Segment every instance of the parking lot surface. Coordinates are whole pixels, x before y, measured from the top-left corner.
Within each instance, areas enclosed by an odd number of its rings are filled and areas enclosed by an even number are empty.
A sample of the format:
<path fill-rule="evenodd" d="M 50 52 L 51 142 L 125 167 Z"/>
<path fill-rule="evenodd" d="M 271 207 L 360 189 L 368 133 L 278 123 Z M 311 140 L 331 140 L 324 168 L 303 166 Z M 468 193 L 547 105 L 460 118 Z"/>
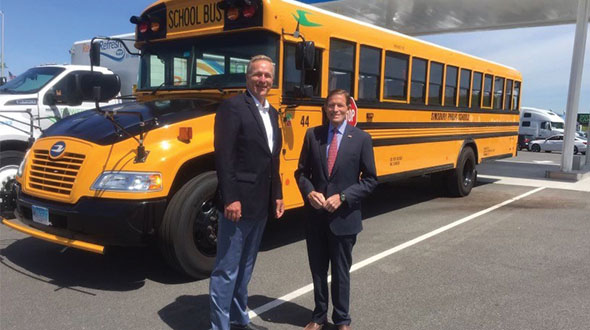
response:
<path fill-rule="evenodd" d="M 546 180 L 542 174 L 546 169 L 558 167 L 560 155 L 522 152 L 516 158 L 479 165 L 479 185 L 465 198 L 441 198 L 433 192 L 426 177 L 380 185 L 364 206 L 364 231 L 359 235 L 353 257 L 351 312 L 355 329 L 587 329 L 590 322 L 590 239 L 590 178 L 574 183 Z M 192 281 L 169 270 L 154 249 L 122 249 L 111 255 L 101 256 L 56 245 L 26 236 L 0 225 L 0 329 L 208 329 L 208 280 Z M 301 329 L 309 320 L 313 303 L 302 222 L 303 211 L 288 211 L 284 220 L 269 222 L 249 290 L 249 305 L 254 322 L 270 329 Z"/>

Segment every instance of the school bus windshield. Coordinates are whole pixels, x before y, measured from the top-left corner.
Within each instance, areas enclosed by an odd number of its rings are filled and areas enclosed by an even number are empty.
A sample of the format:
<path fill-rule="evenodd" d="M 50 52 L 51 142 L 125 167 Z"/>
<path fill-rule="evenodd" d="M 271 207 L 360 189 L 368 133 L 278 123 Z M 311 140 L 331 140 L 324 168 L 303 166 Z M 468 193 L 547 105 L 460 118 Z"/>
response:
<path fill-rule="evenodd" d="M 272 58 L 278 68 L 279 36 L 266 31 L 250 31 L 235 34 L 209 36 L 179 41 L 173 41 L 146 46 L 141 57 L 140 89 L 145 90 L 156 89 L 208 89 L 245 88 L 245 75 L 248 61 L 253 56 L 259 54 L 266 54 Z"/>

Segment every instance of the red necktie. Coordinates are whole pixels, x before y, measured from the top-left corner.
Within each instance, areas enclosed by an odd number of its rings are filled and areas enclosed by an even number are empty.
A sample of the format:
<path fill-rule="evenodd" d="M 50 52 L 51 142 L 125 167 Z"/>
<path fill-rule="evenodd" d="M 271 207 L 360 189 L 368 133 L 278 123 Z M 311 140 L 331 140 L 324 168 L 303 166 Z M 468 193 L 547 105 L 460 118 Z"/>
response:
<path fill-rule="evenodd" d="M 337 156 L 338 148 L 338 141 L 337 139 L 338 129 L 336 128 L 333 129 L 333 134 L 331 142 L 329 148 L 328 153 L 328 157 L 327 162 L 329 175 L 331 175 L 332 170 Z"/>

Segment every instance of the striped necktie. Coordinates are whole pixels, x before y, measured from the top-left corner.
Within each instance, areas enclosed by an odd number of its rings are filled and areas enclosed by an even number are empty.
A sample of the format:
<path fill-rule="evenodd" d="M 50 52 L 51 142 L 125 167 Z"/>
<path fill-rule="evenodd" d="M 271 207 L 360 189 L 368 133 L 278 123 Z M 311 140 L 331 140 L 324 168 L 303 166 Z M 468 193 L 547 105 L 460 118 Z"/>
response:
<path fill-rule="evenodd" d="M 331 175 L 333 167 L 334 166 L 337 155 L 338 149 L 338 142 L 337 138 L 338 130 L 337 128 L 333 128 L 333 133 L 331 142 L 329 147 L 328 154 L 327 164 L 328 166 L 328 171 L 329 175 Z"/>

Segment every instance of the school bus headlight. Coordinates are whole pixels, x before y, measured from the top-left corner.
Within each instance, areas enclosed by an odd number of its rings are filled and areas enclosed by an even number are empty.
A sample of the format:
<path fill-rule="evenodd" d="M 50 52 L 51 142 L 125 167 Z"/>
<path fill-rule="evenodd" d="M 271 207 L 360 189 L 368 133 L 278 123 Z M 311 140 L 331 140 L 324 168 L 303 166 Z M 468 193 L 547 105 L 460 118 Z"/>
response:
<path fill-rule="evenodd" d="M 18 177 L 22 177 L 24 170 L 26 166 L 27 159 L 29 154 L 29 153 L 30 148 L 26 153 L 25 156 L 21 162 L 17 170 L 16 176 Z"/>
<path fill-rule="evenodd" d="M 160 173 L 138 172 L 114 172 L 108 171 L 102 173 L 95 181 L 91 187 L 91 190 L 117 191 L 126 192 L 150 192 L 162 190 L 162 177 Z"/>

